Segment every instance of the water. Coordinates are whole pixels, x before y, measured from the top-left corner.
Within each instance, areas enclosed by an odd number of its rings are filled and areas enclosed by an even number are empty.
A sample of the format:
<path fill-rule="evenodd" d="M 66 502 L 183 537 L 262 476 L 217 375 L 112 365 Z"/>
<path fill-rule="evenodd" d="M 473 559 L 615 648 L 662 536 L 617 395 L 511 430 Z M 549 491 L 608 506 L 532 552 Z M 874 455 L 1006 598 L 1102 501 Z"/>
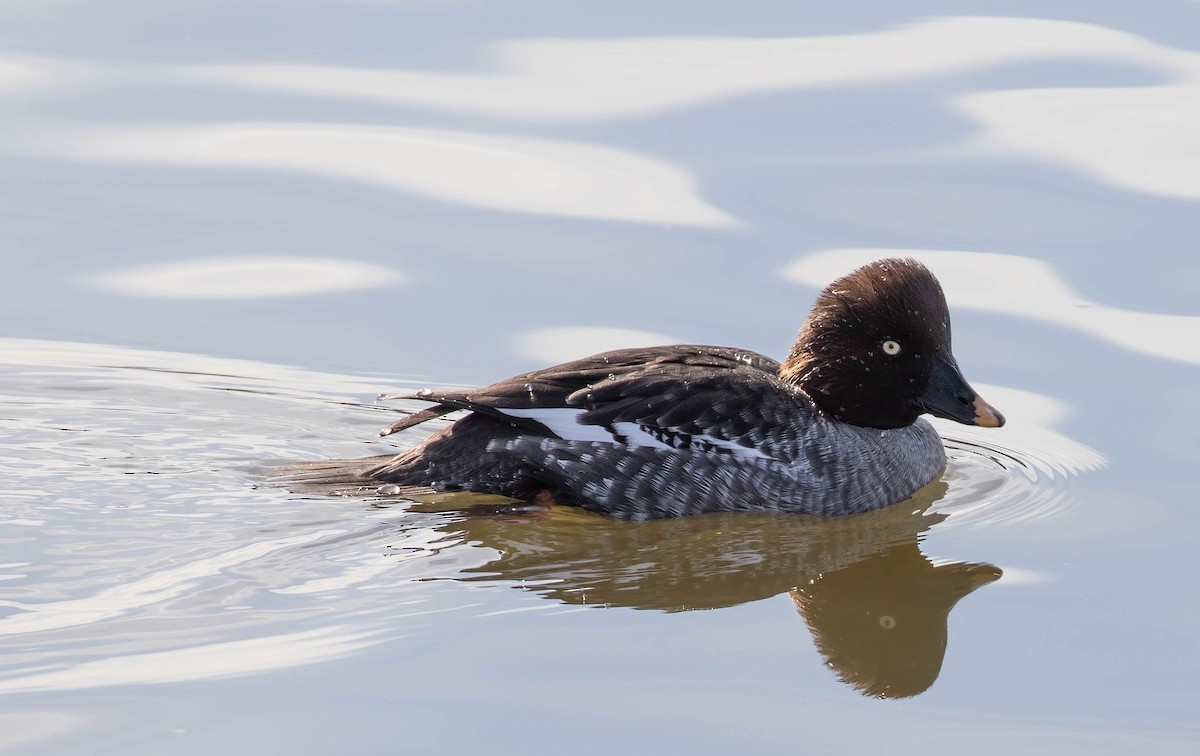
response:
<path fill-rule="evenodd" d="M 604 752 L 1191 753 L 1200 745 L 1200 657 L 1193 471 L 1200 441 L 1197 233 L 1200 6 L 1022 3 L 986 12 L 967 2 L 623 6 L 312 2 L 277 7 L 249 4 L 10 3 L 0 10 L 0 492 L 0 749 L 17 754 L 152 753 Z M 911 253 L 939 273 L 954 313 L 955 351 L 967 377 L 1011 422 L 997 431 L 940 423 L 951 461 L 941 480 L 897 508 L 832 522 L 738 514 L 629 524 L 570 510 L 520 511 L 468 496 L 417 504 L 376 497 L 326 497 L 270 486 L 269 469 L 291 461 L 384 453 L 416 442 L 434 427 L 380 439 L 374 434 L 416 404 L 373 401 L 378 394 L 483 382 L 609 347 L 677 341 L 732 344 L 782 357 L 818 287 L 867 258 Z"/>

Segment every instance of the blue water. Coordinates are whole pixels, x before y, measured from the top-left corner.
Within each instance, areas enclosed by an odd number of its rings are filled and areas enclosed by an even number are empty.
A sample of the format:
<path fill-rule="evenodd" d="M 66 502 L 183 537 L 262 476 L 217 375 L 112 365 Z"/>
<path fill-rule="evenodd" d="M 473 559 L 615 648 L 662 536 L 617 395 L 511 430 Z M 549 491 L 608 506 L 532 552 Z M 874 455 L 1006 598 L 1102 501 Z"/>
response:
<path fill-rule="evenodd" d="M 658 4 L 355 2 L 132 3 L 9 3 L 0 9 L 0 682 L 0 750 L 28 754 L 621 752 L 1190 753 L 1200 747 L 1200 627 L 1192 472 L 1200 445 L 1200 268 L 1193 254 L 1200 222 L 1200 6 L 1184 3 L 1040 3 Z M 918 256 L 942 278 L 954 317 L 955 351 L 967 377 L 1011 422 L 995 432 L 940 423 L 951 458 L 942 480 L 915 500 L 867 517 L 831 522 L 744 515 L 626 524 L 575 511 L 519 512 L 470 498 L 421 503 L 288 492 L 266 478 L 279 463 L 407 449 L 429 429 L 376 439 L 405 403 L 374 403 L 378 393 L 479 383 L 611 347 L 679 341 L 736 345 L 783 357 L 818 288 L 863 260 L 894 254 Z"/>

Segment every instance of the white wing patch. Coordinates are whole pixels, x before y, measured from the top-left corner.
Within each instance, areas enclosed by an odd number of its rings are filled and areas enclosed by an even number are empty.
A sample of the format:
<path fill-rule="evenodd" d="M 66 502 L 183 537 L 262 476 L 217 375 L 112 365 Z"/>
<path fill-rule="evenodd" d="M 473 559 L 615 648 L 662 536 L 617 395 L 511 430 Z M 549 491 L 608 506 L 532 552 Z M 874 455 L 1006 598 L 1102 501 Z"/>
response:
<path fill-rule="evenodd" d="M 663 429 L 632 422 L 615 423 L 611 429 L 599 425 L 580 423 L 579 419 L 587 410 L 572 408 L 497 408 L 499 412 L 514 417 L 533 420 L 545 426 L 556 435 L 565 440 L 619 444 L 678 451 L 687 450 L 730 453 L 743 460 L 774 459 L 760 448 L 747 447 L 730 440 L 706 435 L 692 435 L 669 429 Z"/>
<path fill-rule="evenodd" d="M 494 408 L 499 412 L 513 417 L 531 419 L 546 426 L 549 430 L 563 439 L 568 440 L 614 443 L 618 440 L 604 427 L 596 425 L 579 423 L 578 419 L 586 410 L 569 408 L 531 408 L 527 409 L 505 408 Z"/>

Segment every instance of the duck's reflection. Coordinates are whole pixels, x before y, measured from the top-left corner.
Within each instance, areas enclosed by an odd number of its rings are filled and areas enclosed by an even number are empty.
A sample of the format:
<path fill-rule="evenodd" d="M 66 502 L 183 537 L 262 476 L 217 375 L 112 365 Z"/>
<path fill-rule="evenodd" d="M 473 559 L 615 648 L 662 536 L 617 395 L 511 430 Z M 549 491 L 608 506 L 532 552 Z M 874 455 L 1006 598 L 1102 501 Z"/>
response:
<path fill-rule="evenodd" d="M 921 498 L 853 517 L 821 518 L 792 515 L 724 513 L 646 522 L 617 521 L 569 508 L 525 514 L 499 509 L 489 516 L 472 513 L 438 527 L 449 535 L 497 550 L 499 556 L 487 565 L 466 570 L 463 579 L 515 581 L 523 588 L 564 603 L 682 611 L 732 606 L 788 592 L 812 634 L 818 648 L 840 679 L 867 695 L 884 698 L 914 696 L 930 687 L 940 672 L 946 647 L 948 613 L 963 596 L 999 578 L 1002 572 L 993 565 L 976 563 L 933 564 L 918 548 L 922 533 L 948 516 L 927 511 L 945 489 L 939 481 L 918 494 Z"/>
<path fill-rule="evenodd" d="M 915 696 L 929 688 L 939 675 L 947 643 L 947 615 L 962 597 L 1002 576 L 999 568 L 985 563 L 956 563 L 935 565 L 920 551 L 915 536 L 910 542 L 895 544 L 844 567 L 821 574 L 789 593 L 809 628 L 820 652 L 840 679 L 867 695 L 882 698 Z"/>

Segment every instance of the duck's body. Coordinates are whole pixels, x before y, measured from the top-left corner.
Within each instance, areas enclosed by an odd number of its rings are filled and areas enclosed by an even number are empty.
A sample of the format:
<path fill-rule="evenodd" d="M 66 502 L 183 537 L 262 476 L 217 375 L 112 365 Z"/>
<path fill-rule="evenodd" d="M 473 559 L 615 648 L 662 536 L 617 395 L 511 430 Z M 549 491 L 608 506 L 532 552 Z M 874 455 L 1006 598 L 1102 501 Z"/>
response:
<path fill-rule="evenodd" d="M 835 282 L 822 293 L 787 360 L 781 364 L 760 354 L 724 347 L 679 345 L 609 352 L 514 377 L 474 392 L 423 392 L 407 397 L 436 405 L 385 428 L 383 436 L 460 409 L 471 413 L 409 451 L 389 459 L 308 467 L 308 480 L 361 485 L 368 482 L 443 491 L 468 490 L 530 500 L 549 490 L 555 499 L 619 517 L 645 519 L 734 509 L 847 515 L 898 502 L 934 479 L 945 463 L 944 446 L 931 425 L 917 416 L 926 410 L 966 423 L 995 426 L 1004 420 L 963 381 L 949 348 L 949 320 L 940 286 L 925 268 L 910 260 L 886 260 L 867 266 Z"/>

